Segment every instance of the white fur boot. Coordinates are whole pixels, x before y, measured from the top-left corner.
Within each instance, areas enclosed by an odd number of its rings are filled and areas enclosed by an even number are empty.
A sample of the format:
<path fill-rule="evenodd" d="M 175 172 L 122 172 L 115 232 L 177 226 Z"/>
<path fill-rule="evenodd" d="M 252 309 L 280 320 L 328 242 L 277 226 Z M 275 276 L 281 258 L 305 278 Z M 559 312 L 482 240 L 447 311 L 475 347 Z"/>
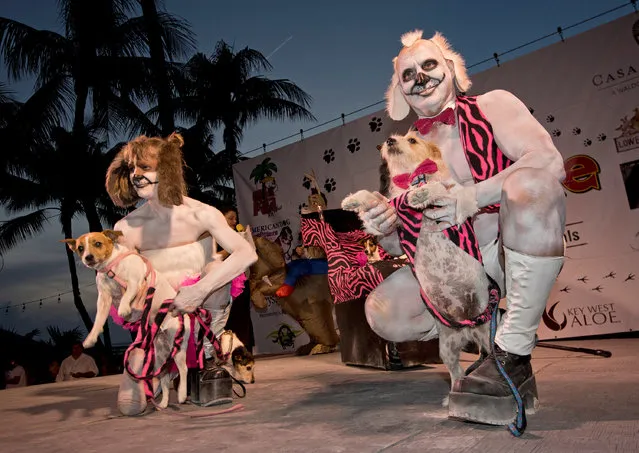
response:
<path fill-rule="evenodd" d="M 494 350 L 475 370 L 454 383 L 449 400 L 449 416 L 456 419 L 498 425 L 506 425 L 512 422 L 517 414 L 511 389 L 497 366 L 497 361 L 518 390 L 527 413 L 534 413 L 539 405 L 536 383 L 530 360 L 530 354 L 535 344 L 535 335 L 551 289 L 562 267 L 564 257 L 537 257 L 523 254 L 504 247 L 505 255 L 505 264 L 507 309 L 496 335 Z"/>
<path fill-rule="evenodd" d="M 529 355 L 535 346 L 535 336 L 551 290 L 562 267 L 564 260 L 564 256 L 554 257 L 539 257 L 523 254 L 504 247 L 505 257 L 506 291 L 507 310 L 497 333 L 495 343 L 504 351 L 522 356 Z"/>

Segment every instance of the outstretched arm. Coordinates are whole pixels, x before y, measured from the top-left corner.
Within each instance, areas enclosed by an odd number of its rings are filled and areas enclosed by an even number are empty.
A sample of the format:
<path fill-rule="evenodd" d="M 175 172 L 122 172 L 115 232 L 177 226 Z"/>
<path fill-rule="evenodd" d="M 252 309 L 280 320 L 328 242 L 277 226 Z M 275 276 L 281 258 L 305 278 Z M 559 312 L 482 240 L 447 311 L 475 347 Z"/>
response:
<path fill-rule="evenodd" d="M 195 213 L 196 221 L 205 228 L 218 243 L 231 254 L 223 261 L 215 260 L 207 266 L 206 272 L 202 279 L 194 285 L 181 288 L 176 296 L 174 304 L 177 308 L 186 311 L 192 311 L 203 303 L 206 298 L 213 292 L 221 288 L 243 272 L 258 259 L 257 254 L 246 240 L 229 226 L 221 212 L 212 207 L 202 204 Z M 213 250 L 214 256 L 217 251 Z"/>
<path fill-rule="evenodd" d="M 561 155 L 554 145 L 550 136 L 540 123 L 535 119 L 524 104 L 515 96 L 511 93 L 503 90 L 495 90 L 478 97 L 479 106 L 492 126 L 496 142 L 502 151 L 514 164 L 493 177 L 476 184 L 476 198 L 478 207 L 482 208 L 500 202 L 503 182 L 510 174 L 518 169 L 526 167 L 543 169 L 554 175 L 560 182 L 564 180 L 565 174 L 563 160 Z"/>

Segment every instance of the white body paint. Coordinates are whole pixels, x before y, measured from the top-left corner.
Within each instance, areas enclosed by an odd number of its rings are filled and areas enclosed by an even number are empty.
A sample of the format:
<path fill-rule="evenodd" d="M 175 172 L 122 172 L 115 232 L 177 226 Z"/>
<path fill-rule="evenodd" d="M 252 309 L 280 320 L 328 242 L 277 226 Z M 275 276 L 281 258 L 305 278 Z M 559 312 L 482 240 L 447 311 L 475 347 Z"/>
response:
<path fill-rule="evenodd" d="M 495 90 L 476 97 L 479 107 L 492 127 L 495 139 L 500 149 L 514 164 L 497 175 L 475 185 L 461 142 L 458 125 L 437 124 L 423 138 L 438 145 L 452 178 L 464 189 L 428 200 L 439 208 L 423 210 L 425 218 L 443 220 L 442 228 L 457 223 L 459 201 L 474 198 L 479 209 L 500 202 L 500 213 L 480 213 L 474 217 L 474 226 L 487 273 L 496 280 L 507 299 L 507 313 L 495 340 L 503 350 L 520 355 L 528 355 L 534 346 L 534 335 L 550 290 L 563 262 L 563 233 L 565 225 L 565 196 L 560 183 L 565 177 L 562 158 L 549 135 L 530 113 L 523 103 L 512 94 L 502 90 Z M 404 35 L 402 41 L 405 46 L 394 61 L 395 72 L 387 93 L 387 111 L 393 120 L 402 120 L 413 109 L 420 118 L 435 116 L 449 106 L 454 106 L 457 86 L 465 92 L 470 86 L 461 57 L 450 48 L 440 34 L 429 40 L 421 40 L 421 32 Z M 380 243 L 390 252 L 399 250 L 396 232 L 397 216 L 386 201 L 378 197 L 367 205 L 361 217 L 367 229 L 384 234 Z M 418 310 L 411 305 L 421 303 L 417 297 L 392 299 L 386 303 L 386 309 L 393 304 L 395 310 L 405 312 Z M 427 86 L 431 75 L 442 81 L 433 88 L 420 92 L 412 89 L 417 82 Z M 405 285 L 409 284 L 387 280 L 380 285 Z M 504 266 L 504 255 L 511 256 L 510 263 Z M 436 66 L 422 64 L 430 60 L 436 60 Z M 378 319 L 391 319 L 380 312 Z M 405 280 L 413 277 L 407 273 L 403 273 Z M 497 242 L 500 223 L 502 236 Z M 392 326 L 383 330 L 393 331 Z"/>

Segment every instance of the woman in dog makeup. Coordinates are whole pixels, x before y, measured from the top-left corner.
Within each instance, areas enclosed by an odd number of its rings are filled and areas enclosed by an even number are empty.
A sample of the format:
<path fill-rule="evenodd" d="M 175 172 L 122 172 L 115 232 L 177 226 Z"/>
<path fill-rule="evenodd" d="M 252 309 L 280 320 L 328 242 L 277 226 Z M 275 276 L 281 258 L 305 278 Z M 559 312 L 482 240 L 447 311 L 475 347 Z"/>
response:
<path fill-rule="evenodd" d="M 201 305 L 212 313 L 213 320 L 210 327 L 217 336 L 222 332 L 229 316 L 231 299 L 230 294 L 231 281 L 243 272 L 257 260 L 257 255 L 250 245 L 242 236 L 229 226 L 223 214 L 216 208 L 187 197 L 184 179 L 184 164 L 181 148 L 184 142 L 179 134 L 175 133 L 166 138 L 140 136 L 128 143 L 116 156 L 108 169 L 106 177 L 106 189 L 113 202 L 119 207 L 133 207 L 139 202 L 143 203 L 114 225 L 114 229 L 123 232 L 121 242 L 147 257 L 157 271 L 163 273 L 178 292 L 173 305 L 180 311 L 191 312 Z M 138 401 L 145 406 L 143 393 L 137 396 L 138 389 L 127 388 L 124 396 L 121 386 L 118 402 L 122 412 L 131 415 L 139 411 Z M 221 260 L 216 253 L 216 242 L 230 254 L 227 259 Z M 182 286 L 186 281 L 198 281 L 188 286 Z"/>

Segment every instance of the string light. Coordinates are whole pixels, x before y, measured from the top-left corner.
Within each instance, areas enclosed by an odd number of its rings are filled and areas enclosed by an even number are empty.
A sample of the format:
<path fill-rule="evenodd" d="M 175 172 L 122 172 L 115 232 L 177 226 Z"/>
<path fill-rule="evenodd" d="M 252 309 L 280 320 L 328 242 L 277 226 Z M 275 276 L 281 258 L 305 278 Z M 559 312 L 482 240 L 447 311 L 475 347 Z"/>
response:
<path fill-rule="evenodd" d="M 73 293 L 73 289 L 65 292 L 55 294 L 48 296 L 35 299 L 28 301 L 5 306 L 5 314 L 9 314 L 9 308 L 22 306 L 22 311 L 26 311 L 26 306 L 31 304 L 38 303 L 41 309 L 45 300 L 56 298 L 57 296 L 57 303 L 61 303 L 61 296 L 67 294 Z M 88 284 L 79 288 L 85 288 L 95 286 L 95 282 Z"/>

